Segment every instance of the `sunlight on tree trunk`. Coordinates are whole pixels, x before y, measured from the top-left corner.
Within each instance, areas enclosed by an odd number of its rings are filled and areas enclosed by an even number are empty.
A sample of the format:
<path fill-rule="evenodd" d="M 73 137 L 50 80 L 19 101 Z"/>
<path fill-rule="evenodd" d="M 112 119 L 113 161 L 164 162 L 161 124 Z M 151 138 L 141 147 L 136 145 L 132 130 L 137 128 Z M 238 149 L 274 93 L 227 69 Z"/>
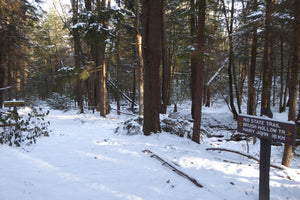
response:
<path fill-rule="evenodd" d="M 299 37 L 300 33 L 300 0 L 295 0 L 295 8 L 294 13 L 295 17 L 294 30 L 294 38 L 293 59 L 291 71 L 291 75 L 289 87 L 289 108 L 288 119 L 291 121 L 296 121 L 297 115 L 296 117 L 297 112 L 297 108 L 298 80 L 298 74 L 300 66 L 300 57 L 299 59 L 300 51 L 300 41 Z M 284 152 L 282 160 L 282 164 L 287 167 L 290 167 L 292 156 L 292 151 L 293 147 L 290 145 L 285 144 Z"/>
<path fill-rule="evenodd" d="M 194 84 L 195 94 L 194 92 L 195 97 L 194 97 L 193 101 L 195 101 L 194 106 L 194 118 L 193 131 L 192 140 L 197 143 L 200 143 L 200 129 L 201 125 L 202 107 L 202 103 L 203 83 L 203 79 L 204 59 L 204 55 L 205 37 L 204 35 L 205 31 L 205 16 L 206 4 L 206 0 L 199 0 L 198 4 L 199 8 L 198 19 L 198 38 L 197 61 L 197 65 L 195 71 L 195 80 Z"/>

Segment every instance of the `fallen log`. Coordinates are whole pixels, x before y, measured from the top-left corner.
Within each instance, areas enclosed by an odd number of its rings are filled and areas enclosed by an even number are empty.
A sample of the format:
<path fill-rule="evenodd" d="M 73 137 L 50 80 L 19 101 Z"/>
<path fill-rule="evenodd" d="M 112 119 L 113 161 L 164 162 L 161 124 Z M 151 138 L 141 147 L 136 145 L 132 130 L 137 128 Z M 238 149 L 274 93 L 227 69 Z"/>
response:
<path fill-rule="evenodd" d="M 133 101 L 135 100 L 133 100 L 129 97 L 122 91 L 118 88 L 118 87 L 113 81 L 108 78 L 106 78 L 106 80 L 109 84 L 110 85 L 121 94 L 123 98 L 129 102 L 134 104 L 136 106 L 138 105 Z"/>
<path fill-rule="evenodd" d="M 126 115 L 133 116 L 137 116 L 137 115 L 130 113 L 126 113 L 119 110 L 111 107 L 111 109 L 119 112 Z"/>
<path fill-rule="evenodd" d="M 148 154 L 150 154 L 150 157 L 159 160 L 162 164 L 163 165 L 171 169 L 172 171 L 185 178 L 192 182 L 193 184 L 200 188 L 203 188 L 204 186 L 202 184 L 198 183 L 199 182 L 195 179 L 191 177 L 185 173 L 179 170 L 175 167 L 163 159 L 159 156 L 155 154 L 149 150 L 144 150 L 141 152 Z"/>
<path fill-rule="evenodd" d="M 1 88 L 0 87 L 0 91 L 4 90 L 9 89 L 12 87 L 10 86 L 7 87 Z"/>
<path fill-rule="evenodd" d="M 252 159 L 258 162 L 259 164 L 260 160 L 248 154 L 246 154 L 233 150 L 222 148 L 208 148 L 205 150 L 209 151 L 207 150 L 218 151 L 224 151 L 238 154 L 249 158 L 250 159 Z M 271 164 L 270 166 L 277 169 L 284 170 L 285 168 L 280 166 Z"/>

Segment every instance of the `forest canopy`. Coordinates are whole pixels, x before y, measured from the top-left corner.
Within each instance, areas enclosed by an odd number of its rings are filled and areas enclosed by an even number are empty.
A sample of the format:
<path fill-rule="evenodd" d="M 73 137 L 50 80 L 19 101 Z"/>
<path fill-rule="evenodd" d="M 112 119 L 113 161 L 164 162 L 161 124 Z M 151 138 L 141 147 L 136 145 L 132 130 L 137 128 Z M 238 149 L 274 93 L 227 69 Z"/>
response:
<path fill-rule="evenodd" d="M 130 0 L 70 0 L 69 4 L 56 0 L 51 9 L 41 10 L 41 0 L 29 1 L 18 1 L 3 0 L 0 7 L 0 101 L 23 98 L 27 101 L 44 100 L 56 108 L 67 109 L 75 104 L 81 113 L 88 109 L 97 110 L 103 118 L 113 109 L 120 111 L 120 105 L 127 104 L 133 113 L 144 115 L 146 121 L 157 121 L 150 125 L 149 132 L 159 132 L 159 113 L 166 113 L 168 105 L 181 103 L 185 100 L 192 100 L 191 115 L 200 120 L 196 123 L 201 123 L 201 116 L 194 116 L 200 112 L 202 106 L 211 106 L 217 100 L 225 101 L 236 120 L 238 113 L 272 116 L 272 108 L 284 112 L 289 105 L 293 108 L 296 113 L 298 89 L 299 51 L 299 40 L 296 36 L 299 32 L 299 10 L 298 1 L 287 0 L 281 1 L 268 0 L 264 1 L 228 0 L 171 0 L 148 1 Z M 296 120 L 296 114 L 288 120 Z M 156 116 L 149 120 L 146 116 Z M 110 105 L 116 102 L 117 108 Z"/>

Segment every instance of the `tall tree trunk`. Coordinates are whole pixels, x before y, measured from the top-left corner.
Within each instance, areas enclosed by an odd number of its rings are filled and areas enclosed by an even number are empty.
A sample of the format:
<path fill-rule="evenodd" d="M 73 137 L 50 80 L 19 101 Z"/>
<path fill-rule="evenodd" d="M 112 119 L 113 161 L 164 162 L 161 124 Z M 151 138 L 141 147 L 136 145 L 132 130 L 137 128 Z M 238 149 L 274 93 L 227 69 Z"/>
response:
<path fill-rule="evenodd" d="M 263 84 L 262 88 L 261 111 L 261 116 L 266 116 L 272 119 L 273 115 L 270 107 L 271 101 L 271 84 L 272 80 L 271 75 L 271 32 L 270 28 L 271 24 L 271 6 L 272 0 L 267 0 L 266 3 L 265 31 L 265 37 L 263 67 Z M 260 149 L 260 168 L 259 191 L 259 200 L 266 200 L 270 199 L 269 178 L 270 165 L 271 147 L 271 140 L 267 139 L 261 138 Z"/>
<path fill-rule="evenodd" d="M 120 109 L 120 94 L 119 90 L 120 86 L 119 81 L 119 71 L 121 62 L 120 61 L 120 42 L 121 40 L 120 33 L 119 29 L 120 31 L 119 25 L 120 27 L 120 23 L 118 20 L 117 26 L 116 41 L 115 45 L 116 51 L 116 77 L 115 77 L 117 89 L 116 91 L 116 95 L 117 111 L 117 115 L 119 115 L 121 114 Z M 117 4 L 120 8 L 120 1 L 116 1 Z"/>
<path fill-rule="evenodd" d="M 292 60 L 292 56 L 289 56 L 288 64 L 286 74 L 285 72 L 286 77 L 286 81 L 284 82 L 286 82 L 283 96 L 283 99 L 282 112 L 285 112 L 286 110 L 287 105 L 288 107 L 288 96 L 289 90 L 290 78 L 291 66 Z"/>
<path fill-rule="evenodd" d="M 87 81 L 87 86 L 88 102 L 88 106 L 94 111 L 96 104 L 94 90 L 95 92 L 95 84 L 94 86 L 95 80 L 95 72 L 94 74 L 95 68 L 95 64 L 90 64 L 90 72 L 91 70 L 90 76 Z M 93 60 L 93 54 L 92 52 L 95 44 L 89 40 L 87 42 L 87 50 L 88 58 L 92 60 Z M 85 7 L 88 12 L 91 12 L 92 10 L 91 4 L 91 0 L 84 0 L 85 4 Z M 88 23 L 91 24 L 94 22 L 92 18 L 90 18 Z"/>
<path fill-rule="evenodd" d="M 169 92 L 170 84 L 170 69 L 169 60 L 168 55 L 169 57 L 167 46 L 167 41 L 166 22 L 166 0 L 161 0 L 162 16 L 162 24 L 161 22 L 162 29 L 161 27 L 162 33 L 162 63 L 163 67 L 162 82 L 162 107 L 161 112 L 162 114 L 166 114 L 167 110 Z"/>
<path fill-rule="evenodd" d="M 139 115 L 141 116 L 143 115 L 144 97 L 144 65 L 142 51 L 142 37 L 139 30 L 140 21 L 140 17 L 139 10 L 140 0 L 136 0 L 135 3 L 136 3 L 135 8 L 136 13 L 135 25 L 135 29 L 137 44 L 138 48 L 139 64 Z"/>
<path fill-rule="evenodd" d="M 247 110 L 247 114 L 250 115 L 256 115 L 256 98 L 255 79 L 256 64 L 257 50 L 257 25 L 256 22 L 253 26 L 252 44 L 251 51 L 251 61 L 250 66 L 248 72 L 248 91 Z M 253 12 L 256 12 L 257 10 L 257 0 L 254 0 L 253 5 Z M 256 141 L 256 137 L 253 138 L 253 142 L 255 145 Z"/>
<path fill-rule="evenodd" d="M 117 33 L 117 37 L 116 48 L 117 50 L 116 57 L 117 55 L 116 60 L 116 85 L 118 89 L 119 87 L 119 75 L 120 59 L 120 51 L 119 49 L 120 35 L 121 34 Z M 120 115 L 120 94 L 118 90 L 116 92 L 117 109 L 117 114 Z"/>
<path fill-rule="evenodd" d="M 133 76 L 132 91 L 132 95 L 131 99 L 132 99 L 131 109 L 134 114 L 135 99 L 136 93 L 136 68 L 135 64 L 133 64 L 133 70 L 132 74 L 133 72 Z M 135 56 L 135 52 L 133 55 Z M 134 58 L 133 61 L 134 62 Z M 135 49 L 135 46 L 134 47 Z"/>
<path fill-rule="evenodd" d="M 160 76 L 159 71 L 160 73 L 161 47 L 161 4 L 160 0 L 143 0 L 143 57 L 145 70 L 144 95 L 144 118 L 143 131 L 145 135 L 150 135 L 151 132 L 155 133 L 161 131 L 160 124 L 159 114 L 160 108 Z"/>
<path fill-rule="evenodd" d="M 284 71 L 284 64 L 283 47 L 283 35 L 281 35 L 280 38 L 280 95 L 279 112 L 282 113 L 283 111 L 283 102 L 284 86 L 284 77 L 283 79 Z M 283 31 L 283 24 L 282 22 L 281 30 Z"/>
<path fill-rule="evenodd" d="M 236 97 L 238 109 L 238 112 L 241 113 L 241 105 L 238 86 L 237 80 L 237 76 L 235 63 L 234 56 L 233 39 L 233 30 L 234 16 L 235 6 L 234 8 L 235 2 L 235 0 L 232 0 L 231 3 L 230 21 L 229 34 L 229 38 L 230 54 L 230 58 L 232 69 L 233 82 L 235 90 Z M 236 112 L 236 111 L 233 111 L 233 113 Z M 237 119 L 237 116 L 234 118 Z M 235 110 L 235 108 L 233 109 Z"/>
<path fill-rule="evenodd" d="M 80 40 L 79 33 L 77 29 L 74 29 L 73 32 L 74 47 L 75 57 L 75 68 L 77 72 L 77 74 L 79 74 L 80 66 Z M 80 109 L 80 113 L 83 113 L 83 101 L 81 83 L 80 79 L 78 76 L 80 75 L 77 75 L 76 80 L 76 88 L 77 102 Z M 77 24 L 78 20 L 77 21 L 78 11 L 78 0 L 71 0 L 73 17 L 72 23 L 73 21 L 73 25 Z"/>
<path fill-rule="evenodd" d="M 203 80 L 204 58 L 204 48 L 205 42 L 204 38 L 205 26 L 205 16 L 206 4 L 206 0 L 199 0 L 198 4 L 199 8 L 198 19 L 198 35 L 197 33 L 198 39 L 198 51 L 197 62 L 195 78 L 194 86 L 193 86 L 195 90 L 194 96 L 195 94 L 194 101 L 194 118 L 193 131 L 192 140 L 197 143 L 200 143 L 200 129 L 201 125 L 202 107 L 202 102 L 203 84 Z"/>
<path fill-rule="evenodd" d="M 106 77 L 106 62 L 105 58 L 106 42 L 105 43 L 106 38 L 105 33 L 99 33 L 98 37 L 97 52 L 98 56 L 97 54 L 99 73 L 98 71 L 99 79 L 99 100 L 100 116 L 105 117 L 109 112 L 109 105 L 107 96 Z M 102 0 L 100 4 L 99 0 L 98 1 L 97 5 L 98 15 L 101 16 L 102 9 L 109 8 L 110 6 L 110 0 Z M 108 16 L 104 16 L 101 21 L 103 25 L 104 29 L 108 27 Z"/>
<path fill-rule="evenodd" d="M 251 61 L 250 68 L 248 74 L 248 93 L 247 110 L 247 114 L 250 115 L 256 115 L 256 91 L 254 83 L 255 79 L 256 62 L 257 50 L 257 29 L 256 25 L 254 25 L 253 30 L 252 40 L 251 57 Z M 253 11 L 255 12 L 257 9 L 257 0 L 255 0 L 254 3 L 254 7 Z"/>
<path fill-rule="evenodd" d="M 76 77 L 76 90 L 78 105 L 80 109 L 80 113 L 84 113 L 83 105 L 82 88 L 81 81 L 79 77 Z"/>
<path fill-rule="evenodd" d="M 245 81 L 247 74 L 247 68 L 248 62 L 247 64 L 247 59 L 245 58 L 243 62 L 243 63 L 240 64 L 239 71 L 238 89 L 239 97 L 239 103 L 240 103 L 239 107 L 241 108 L 242 99 L 244 86 Z"/>
<path fill-rule="evenodd" d="M 234 62 L 233 42 L 233 34 L 232 36 L 233 30 L 233 24 L 234 4 L 234 0 L 232 0 L 231 5 L 231 15 L 230 20 L 228 16 L 227 17 L 226 5 L 225 7 L 225 2 L 226 1 L 222 0 L 223 8 L 223 12 L 224 12 L 227 30 L 229 37 L 229 59 L 228 66 L 227 71 L 228 69 L 228 73 L 229 83 L 228 81 L 229 87 L 229 96 L 230 100 L 229 102 L 231 110 L 231 111 L 233 114 L 233 118 L 236 119 L 238 115 L 235 107 L 234 100 L 233 88 L 234 84 L 236 87 L 236 77 Z M 237 99 L 239 99 L 238 96 Z"/>
<path fill-rule="evenodd" d="M 172 101 L 173 92 L 174 86 L 174 81 L 175 71 L 176 61 L 175 59 L 173 63 L 171 57 L 171 52 L 169 55 L 170 61 L 169 59 L 170 69 L 170 85 L 168 99 L 168 105 L 171 105 Z"/>
<path fill-rule="evenodd" d="M 265 23 L 265 41 L 263 65 L 264 65 L 263 70 L 263 81 L 262 92 L 261 109 L 261 113 L 262 117 L 263 115 L 267 116 L 271 118 L 273 117 L 273 114 L 271 110 L 271 100 L 270 102 L 271 96 L 271 85 L 272 81 L 271 72 L 271 32 L 270 28 L 271 24 L 271 9 L 270 7 L 272 2 L 271 0 L 267 0 L 267 7 Z"/>
<path fill-rule="evenodd" d="M 193 53 L 191 55 L 191 94 L 192 102 L 191 113 L 193 120 L 194 118 L 194 112 L 196 100 L 195 99 L 195 89 L 194 85 L 196 77 L 197 58 L 197 54 Z M 191 5 L 191 16 L 190 20 L 191 36 L 191 46 L 194 48 L 197 42 L 197 34 L 196 15 L 195 0 L 192 0 L 190 1 Z"/>
<path fill-rule="evenodd" d="M 210 105 L 210 85 L 207 84 L 208 80 L 210 65 L 210 63 L 206 63 L 206 67 L 204 71 L 204 84 L 205 82 L 204 86 L 203 99 L 203 105 L 205 105 L 205 107 L 209 107 Z"/>
<path fill-rule="evenodd" d="M 5 30 L 4 29 L 2 38 L 0 40 L 0 88 L 3 88 L 4 86 L 6 70 L 5 59 L 5 55 L 7 48 L 6 50 L 7 42 L 7 31 Z M 1 109 L 4 100 L 3 99 L 3 95 L 4 91 L 2 90 L 0 90 L 0 107 Z"/>
<path fill-rule="evenodd" d="M 271 82 L 272 82 L 273 79 L 273 86 L 272 83 L 271 84 L 272 86 L 272 106 L 275 107 L 276 90 L 276 69 L 275 65 L 276 61 L 276 57 L 274 55 L 274 51 L 271 50 L 271 67 L 272 70 L 270 71 L 271 73 L 270 78 L 271 76 Z M 274 34 L 271 33 L 271 49 L 274 47 Z"/>
<path fill-rule="evenodd" d="M 100 116 L 104 117 L 105 118 L 108 111 L 107 102 L 107 97 L 106 78 L 106 71 L 105 52 L 105 41 L 103 40 L 101 40 L 101 42 L 98 47 L 98 62 L 99 73 L 98 71 L 99 77 L 99 100 Z"/>
<path fill-rule="evenodd" d="M 234 62 L 233 57 L 233 49 L 232 42 L 230 42 L 230 49 L 229 58 L 228 69 L 229 85 L 229 90 L 230 104 L 231 110 L 233 114 L 233 118 L 236 119 L 238 115 L 234 104 L 234 96 L 233 92 L 234 80 L 232 72 L 234 67 L 233 62 Z M 231 39 L 230 39 L 231 41 L 233 40 Z M 230 37 L 232 37 L 231 35 Z"/>
<path fill-rule="evenodd" d="M 0 88 L 3 88 L 4 86 L 5 75 L 6 69 L 5 71 L 5 66 L 2 61 L 1 59 L 2 59 L 0 56 Z M 3 101 L 3 92 L 5 91 L 1 90 L 0 91 L 0 108 L 2 107 Z M 0 53 L 1 55 L 1 51 Z"/>
<path fill-rule="evenodd" d="M 295 18 L 294 29 L 293 56 L 293 60 L 291 70 L 291 77 L 289 87 L 289 109 L 288 120 L 292 121 L 296 121 L 297 102 L 298 82 L 298 75 L 300 64 L 300 41 L 299 37 L 300 33 L 300 0 L 295 0 L 295 8 L 294 12 Z M 290 145 L 285 144 L 284 152 L 282 162 L 283 166 L 290 167 L 292 152 L 292 146 Z"/>

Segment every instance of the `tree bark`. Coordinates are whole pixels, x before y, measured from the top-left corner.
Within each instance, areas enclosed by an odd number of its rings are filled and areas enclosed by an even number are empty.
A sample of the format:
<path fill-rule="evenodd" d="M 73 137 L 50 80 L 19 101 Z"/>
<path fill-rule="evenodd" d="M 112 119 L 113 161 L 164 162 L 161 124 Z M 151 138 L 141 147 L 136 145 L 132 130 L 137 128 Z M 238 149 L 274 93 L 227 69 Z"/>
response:
<path fill-rule="evenodd" d="M 197 36 L 198 42 L 198 46 L 197 65 L 195 71 L 195 82 L 192 83 L 195 90 L 193 102 L 194 100 L 194 118 L 193 131 L 192 140 L 197 143 L 200 143 L 200 129 L 201 125 L 202 107 L 202 102 L 203 84 L 203 80 L 204 58 L 204 50 L 205 42 L 204 38 L 205 26 L 205 16 L 206 4 L 206 0 L 199 0 L 198 3 L 199 8 L 198 19 L 198 32 Z"/>
<path fill-rule="evenodd" d="M 265 29 L 265 37 L 263 67 L 263 85 L 262 89 L 261 110 L 261 116 L 266 116 L 272 119 L 273 115 L 270 107 L 271 101 L 271 84 L 272 80 L 271 75 L 271 34 L 270 30 L 271 22 L 271 6 L 272 0 L 267 0 L 266 5 Z M 259 188 L 259 200 L 270 200 L 269 177 L 270 166 L 271 146 L 271 140 L 267 139 L 261 138 L 260 149 L 260 165 Z"/>
<path fill-rule="evenodd" d="M 296 121 L 297 102 L 298 84 L 298 74 L 300 65 L 299 60 L 300 62 L 299 54 L 300 56 L 300 41 L 299 37 L 300 31 L 300 0 L 295 0 L 295 8 L 294 12 L 295 18 L 294 29 L 294 33 L 293 60 L 291 70 L 291 75 L 289 87 L 289 109 L 288 120 L 292 121 Z M 282 162 L 283 166 L 290 167 L 292 154 L 292 146 L 290 145 L 285 144 L 284 152 Z"/>
<path fill-rule="evenodd" d="M 3 88 L 4 86 L 5 80 L 6 68 L 5 61 L 5 57 L 7 49 L 7 31 L 5 30 L 3 30 L 2 38 L 0 40 L 0 88 Z M 0 109 L 2 105 L 4 100 L 3 99 L 3 95 L 4 91 L 2 89 L 0 92 Z"/>
<path fill-rule="evenodd" d="M 99 96 L 99 102 L 100 116 L 105 117 L 109 112 L 109 105 L 107 96 L 106 77 L 106 66 L 105 53 L 106 45 L 105 41 L 107 36 L 103 33 L 98 33 L 97 54 L 97 61 L 99 84 L 99 93 L 98 98 Z M 109 9 L 110 4 L 110 1 L 102 0 L 103 1 L 98 0 L 97 7 L 98 15 L 101 16 L 101 10 L 106 8 L 106 4 Z M 104 28 L 108 28 L 108 16 L 103 16 L 100 22 L 102 23 Z"/>
<path fill-rule="evenodd" d="M 239 98 L 239 109 L 241 109 L 242 99 L 243 95 L 244 85 L 246 79 L 247 73 L 247 69 L 248 63 L 246 57 L 243 62 L 244 63 L 240 63 L 239 72 L 238 88 Z M 241 110 L 238 112 L 241 113 Z M 247 47 L 245 46 L 245 50 Z M 247 44 L 243 44 L 245 45 L 246 45 Z"/>
<path fill-rule="evenodd" d="M 284 91 L 284 77 L 283 79 L 284 71 L 284 62 L 283 58 L 284 60 L 283 51 L 283 35 L 281 35 L 280 38 L 280 95 L 279 112 L 282 113 L 283 111 L 283 99 L 284 95 L 283 97 Z M 283 23 L 281 27 L 281 30 L 283 30 Z"/>
<path fill-rule="evenodd" d="M 161 112 L 162 114 L 166 114 L 167 110 L 169 92 L 170 84 L 170 68 L 168 54 L 167 45 L 167 41 L 166 22 L 166 0 L 161 0 L 162 18 L 162 24 L 161 22 L 162 29 L 161 27 L 162 34 L 162 63 L 163 67 L 162 84 L 162 105 Z"/>
<path fill-rule="evenodd" d="M 271 24 L 271 10 L 270 6 L 272 1 L 271 0 L 267 0 L 267 6 L 265 24 L 265 40 L 263 66 L 263 84 L 262 89 L 261 110 L 261 116 L 265 115 L 271 118 L 273 117 L 273 114 L 271 110 L 271 100 L 270 102 L 271 94 L 271 84 L 272 80 L 271 73 L 271 32 L 270 28 Z"/>
<path fill-rule="evenodd" d="M 134 63 L 133 65 L 133 70 L 132 74 L 133 72 L 133 76 L 132 91 L 132 95 L 131 99 L 132 99 L 131 109 L 134 114 L 134 107 L 136 103 L 135 104 L 136 89 L 136 68 Z M 135 46 L 134 47 L 135 49 Z M 135 53 L 134 54 L 135 56 Z"/>
<path fill-rule="evenodd" d="M 5 70 L 6 72 L 4 64 L 2 64 L 1 59 L 0 57 L 0 88 L 3 88 L 4 86 L 5 74 Z M 5 91 L 1 90 L 0 93 L 0 107 L 2 106 L 3 102 L 3 92 Z"/>
<path fill-rule="evenodd" d="M 195 97 L 195 89 L 194 85 L 196 77 L 197 58 L 196 53 L 192 53 L 191 56 L 191 97 L 192 101 L 191 114 L 193 119 L 194 119 L 194 115 L 195 111 L 194 112 L 195 106 L 195 102 L 196 104 Z M 196 19 L 195 14 L 196 16 L 195 5 L 195 0 L 191 0 L 191 16 L 190 20 L 191 32 L 191 44 L 192 48 L 194 48 L 197 42 L 197 37 L 196 39 L 197 34 L 197 30 Z"/>
<path fill-rule="evenodd" d="M 98 47 L 98 66 L 99 70 L 98 74 L 99 80 L 99 100 L 100 116 L 104 117 L 105 118 L 108 111 L 107 104 L 107 97 L 106 78 L 106 65 L 104 55 L 105 57 L 105 47 L 104 40 L 102 40 Z"/>
<path fill-rule="evenodd" d="M 250 115 L 256 115 L 256 97 L 255 78 L 256 65 L 257 49 L 257 25 L 256 22 L 253 26 L 252 44 L 251 51 L 251 61 L 250 66 L 248 72 L 248 90 L 247 109 L 247 114 Z M 257 0 L 254 0 L 253 5 L 253 12 L 256 12 L 257 10 Z M 255 145 L 256 141 L 256 137 L 253 138 L 253 142 Z"/>
<path fill-rule="evenodd" d="M 256 64 L 257 48 L 257 29 L 256 25 L 254 25 L 253 30 L 252 40 L 251 57 L 251 61 L 250 68 L 248 74 L 248 93 L 247 110 L 247 114 L 250 115 L 256 115 L 256 91 L 254 83 L 255 79 Z M 254 3 L 255 8 L 254 9 L 254 13 L 257 9 L 257 0 L 255 0 Z"/>
<path fill-rule="evenodd" d="M 228 69 L 227 67 L 229 82 L 228 80 L 229 92 L 229 96 L 230 100 L 229 102 L 232 114 L 233 114 L 233 118 L 236 119 L 238 115 L 235 107 L 234 102 L 233 86 L 236 85 L 235 77 L 236 75 L 234 67 L 234 61 L 233 42 L 233 35 L 232 37 L 233 29 L 233 24 L 234 4 L 234 0 L 232 0 L 231 5 L 232 3 L 231 12 L 231 16 L 230 20 L 228 19 L 227 14 L 225 3 L 225 2 L 226 1 L 222 0 L 223 8 L 223 12 L 224 12 L 227 30 L 229 37 L 229 56 Z M 237 99 L 239 99 L 238 97 L 237 95 Z"/>
<path fill-rule="evenodd" d="M 74 29 L 73 32 L 74 47 L 75 57 L 75 68 L 77 72 L 77 76 L 75 80 L 76 82 L 76 87 L 75 85 L 76 91 L 78 107 L 80 108 L 80 113 L 82 113 L 84 112 L 83 107 L 83 101 L 82 92 L 81 81 L 79 77 L 80 65 L 80 40 L 79 33 L 77 29 Z M 73 18 L 72 23 L 73 21 L 73 25 L 77 24 L 78 20 L 77 21 L 78 11 L 78 0 L 72 0 L 71 2 L 72 6 Z"/>
<path fill-rule="evenodd" d="M 139 115 L 141 116 L 143 115 L 144 97 L 144 65 L 142 51 L 142 37 L 139 30 L 140 19 L 140 15 L 139 10 L 140 0 L 136 0 L 135 3 L 136 3 L 135 7 L 136 13 L 135 25 L 136 39 L 138 47 L 139 65 Z"/>
<path fill-rule="evenodd" d="M 119 75 L 120 59 L 120 34 L 118 31 L 117 35 L 116 48 L 117 52 L 116 55 L 116 84 L 117 88 L 116 93 L 117 109 L 117 114 L 120 115 L 120 95 L 118 90 L 119 88 Z"/>
<path fill-rule="evenodd" d="M 145 70 L 144 81 L 144 118 L 143 131 L 145 135 L 149 135 L 152 133 L 161 132 L 159 115 L 160 107 L 160 77 L 159 73 L 161 56 L 161 4 L 160 0 L 143 0 L 143 58 Z"/>
<path fill-rule="evenodd" d="M 285 112 L 286 110 L 287 105 L 288 107 L 288 98 L 290 77 L 291 65 L 292 61 L 290 60 L 292 60 L 292 56 L 289 56 L 288 66 L 287 67 L 287 71 L 285 75 L 286 75 L 286 84 L 285 86 L 283 99 L 282 112 Z"/>

